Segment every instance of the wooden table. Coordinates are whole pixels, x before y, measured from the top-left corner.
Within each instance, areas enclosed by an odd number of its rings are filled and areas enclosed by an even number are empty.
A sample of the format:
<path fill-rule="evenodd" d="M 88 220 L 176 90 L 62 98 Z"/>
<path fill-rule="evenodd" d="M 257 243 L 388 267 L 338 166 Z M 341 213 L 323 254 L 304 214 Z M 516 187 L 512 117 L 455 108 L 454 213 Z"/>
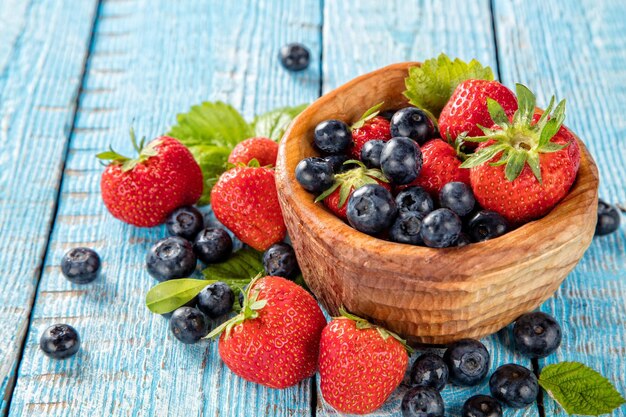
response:
<path fill-rule="evenodd" d="M 175 122 L 175 115 L 204 100 L 225 100 L 249 117 L 275 107 L 309 102 L 358 75 L 393 62 L 426 59 L 442 51 L 466 59 L 476 58 L 492 67 L 507 86 L 520 81 L 537 91 L 543 105 L 552 93 L 568 98 L 568 124 L 584 139 L 598 162 L 601 178 L 600 196 L 612 202 L 626 202 L 626 116 L 626 3 L 620 0 L 383 1 L 300 0 L 228 1 L 192 0 L 1 0 L 0 17 L 0 416 L 280 416 L 337 415 L 320 397 L 315 379 L 306 380 L 294 388 L 278 391 L 251 384 L 233 375 L 220 361 L 215 343 L 203 342 L 188 347 L 173 340 L 165 320 L 144 308 L 144 295 L 155 282 L 143 269 L 146 249 L 166 232 L 164 228 L 136 229 L 111 218 L 100 200 L 99 181 L 102 168 L 93 155 L 110 144 L 123 151 L 130 151 L 127 133 L 131 123 L 140 134 L 155 138 Z M 510 361 L 537 368 L 556 361 L 577 360 L 592 366 L 613 381 L 621 393 L 626 393 L 626 227 L 616 234 L 595 240 L 578 267 L 542 309 L 556 316 L 564 327 L 564 343 L 556 355 L 534 364 L 513 353 L 509 333 L 505 330 L 485 340 L 493 355 L 493 367 Z M 60 273 L 61 254 L 78 244 L 93 247 L 103 256 L 103 277 L 88 286 L 71 285 Z M 74 325 L 80 332 L 84 343 L 79 355 L 63 362 L 46 358 L 37 347 L 42 330 L 57 321 Z M 278 47 L 294 40 L 310 47 L 313 58 L 309 69 L 296 75 L 278 66 Z M 488 391 L 485 384 L 473 389 L 446 388 L 443 393 L 451 416 L 459 416 L 460 405 L 472 393 Z M 506 410 L 506 416 L 563 416 L 555 402 L 545 397 L 537 407 L 519 411 Z M 398 415 L 403 386 L 375 416 Z M 612 414 L 626 417 L 626 406 Z"/>

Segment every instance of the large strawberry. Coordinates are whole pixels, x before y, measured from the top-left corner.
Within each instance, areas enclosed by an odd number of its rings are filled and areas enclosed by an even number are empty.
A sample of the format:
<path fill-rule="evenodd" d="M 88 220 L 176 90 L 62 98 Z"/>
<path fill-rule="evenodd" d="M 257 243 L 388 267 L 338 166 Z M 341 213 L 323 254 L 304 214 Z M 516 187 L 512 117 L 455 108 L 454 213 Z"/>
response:
<path fill-rule="evenodd" d="M 407 368 L 408 357 L 404 342 L 396 335 L 342 310 L 342 316 L 333 319 L 323 330 L 320 345 L 319 367 L 321 392 L 325 401 L 339 411 L 345 413 L 364 414 L 372 412 L 381 406 L 401 382 Z"/>
<path fill-rule="evenodd" d="M 490 129 L 484 128 L 484 136 L 472 139 L 481 143 L 476 152 L 461 165 L 471 169 L 470 180 L 476 199 L 483 208 L 497 212 L 513 224 L 521 224 L 543 216 L 566 196 L 575 180 L 580 160 L 580 152 L 578 144 L 572 133 L 562 125 L 565 117 L 565 101 L 561 101 L 551 114 L 555 101 L 554 96 L 543 115 L 535 111 L 535 95 L 521 84 L 517 84 L 516 89 L 520 109 L 510 119 L 502 107 L 494 100 L 488 99 L 489 110 L 494 126 Z"/>
<path fill-rule="evenodd" d="M 383 103 L 379 103 L 366 111 L 351 127 L 353 144 L 348 151 L 352 158 L 356 159 L 360 159 L 361 155 L 361 149 L 366 142 L 373 140 L 380 140 L 387 141 L 391 139 L 390 125 L 390 121 L 378 115 Z"/>
<path fill-rule="evenodd" d="M 165 136 L 157 138 L 144 146 L 144 139 L 138 144 L 131 128 L 131 139 L 134 147 L 139 155 L 134 159 L 123 156 L 112 150 L 98 154 L 97 157 L 102 160 L 110 161 L 101 177 L 101 192 L 104 203 L 113 216 L 127 223 L 141 227 L 152 227 L 163 223 L 168 215 L 176 208 L 187 205 L 193 205 L 199 199 L 203 189 L 202 172 L 189 150 L 176 139 Z"/>
<path fill-rule="evenodd" d="M 274 166 L 276 162 L 278 150 L 278 144 L 269 138 L 263 137 L 254 137 L 245 140 L 236 145 L 231 152 L 227 161 L 232 164 L 236 164 L 240 163 L 246 165 L 253 159 L 257 160 L 261 166 Z"/>
<path fill-rule="evenodd" d="M 237 236 L 242 241 L 257 250 L 264 251 L 273 244 L 282 241 L 286 234 L 286 228 L 279 203 L 276 188 L 274 170 L 266 167 L 244 166 L 237 166 L 221 175 L 218 181 L 211 191 L 211 204 L 216 218 Z"/>
<path fill-rule="evenodd" d="M 326 321 L 320 308 L 314 298 L 305 290 L 293 282 L 280 277 L 269 276 L 253 281 L 244 294 L 244 304 L 240 313 L 213 331 L 208 337 L 212 337 L 221 333 L 219 344 L 219 353 L 223 361 L 233 372 L 246 380 L 273 388 L 287 388 L 314 374 L 317 366 L 319 343 Z"/>

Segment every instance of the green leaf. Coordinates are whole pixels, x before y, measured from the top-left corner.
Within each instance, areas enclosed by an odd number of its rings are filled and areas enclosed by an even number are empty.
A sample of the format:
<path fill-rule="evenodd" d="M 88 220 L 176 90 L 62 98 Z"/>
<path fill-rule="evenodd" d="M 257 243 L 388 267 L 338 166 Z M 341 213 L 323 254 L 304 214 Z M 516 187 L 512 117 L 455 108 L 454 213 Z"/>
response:
<path fill-rule="evenodd" d="M 358 120 L 358 121 L 352 124 L 351 128 L 352 130 L 360 128 L 368 121 L 375 117 L 379 114 L 379 110 L 385 102 L 382 102 L 375 105 L 364 112 L 362 116 Z"/>
<path fill-rule="evenodd" d="M 210 194 L 212 187 L 216 182 L 218 177 L 225 171 L 228 158 L 232 148 L 212 145 L 197 145 L 188 147 L 201 169 L 203 176 L 204 183 L 203 192 L 201 197 L 197 204 L 204 205 L 210 203 Z"/>
<path fill-rule="evenodd" d="M 332 186 L 327 189 L 318 196 L 314 201 L 316 203 L 322 201 L 336 190 L 341 184 L 340 182 L 335 181 Z"/>
<path fill-rule="evenodd" d="M 496 101 L 488 97 L 486 100 L 487 104 L 487 108 L 491 118 L 494 123 L 503 128 L 509 127 L 510 123 L 509 119 L 507 116 L 505 111 L 500 104 Z"/>
<path fill-rule="evenodd" d="M 292 120 L 308 106 L 308 104 L 302 104 L 294 107 L 284 107 L 276 109 L 258 116 L 254 119 L 251 125 L 255 136 L 266 137 L 278 142 L 281 139 Z"/>
<path fill-rule="evenodd" d="M 540 183 L 542 183 L 542 179 L 540 165 L 539 157 L 537 153 L 532 151 L 528 153 L 527 158 L 527 162 L 532 171 L 534 175 Z"/>
<path fill-rule="evenodd" d="M 539 148 L 543 148 L 547 144 L 549 143 L 553 136 L 557 133 L 561 126 L 565 118 L 565 100 L 562 100 L 556 107 L 554 111 L 549 120 L 545 123 L 545 127 L 541 130 L 539 142 Z"/>
<path fill-rule="evenodd" d="M 528 124 L 532 120 L 534 113 L 536 101 L 535 95 L 525 86 L 517 82 L 516 87 L 516 92 L 518 103 L 518 109 L 515 114 L 514 117 L 516 123 L 523 123 Z"/>
<path fill-rule="evenodd" d="M 483 164 L 489 161 L 495 157 L 498 153 L 504 150 L 509 147 L 503 145 L 493 145 L 479 150 L 473 154 L 468 157 L 460 166 L 460 168 L 470 168 L 478 166 Z"/>
<path fill-rule="evenodd" d="M 511 181 L 515 180 L 520 174 L 525 164 L 527 158 L 528 152 L 521 150 L 511 150 L 510 155 L 505 168 L 505 175 L 508 180 Z"/>
<path fill-rule="evenodd" d="M 602 414 L 609 413 L 626 402 L 622 396 L 607 379 L 594 370 L 578 362 L 563 362 L 545 367 L 540 374 L 539 385 L 569 414 L 587 415 L 596 416 Z"/>
<path fill-rule="evenodd" d="M 227 261 L 217 264 L 208 265 L 202 272 L 206 279 L 221 281 L 229 284 L 233 283 L 238 286 L 244 281 L 244 287 L 251 279 L 264 270 L 262 260 L 262 253 L 252 249 L 246 248 L 234 253 Z"/>
<path fill-rule="evenodd" d="M 490 67 L 486 67 L 474 60 L 467 63 L 457 58 L 453 62 L 446 54 L 441 54 L 436 58 L 427 60 L 419 67 L 413 67 L 409 69 L 409 75 L 405 79 L 405 96 L 413 105 L 430 113 L 436 120 L 457 86 L 463 81 L 470 79 L 478 79 L 493 80 L 494 76 Z"/>
<path fill-rule="evenodd" d="M 188 279 L 184 278 L 165 281 L 158 284 L 150 289 L 146 296 L 146 305 L 151 312 L 161 314 L 169 313 L 193 299 L 201 290 L 215 281 L 202 280 L 200 279 Z"/>

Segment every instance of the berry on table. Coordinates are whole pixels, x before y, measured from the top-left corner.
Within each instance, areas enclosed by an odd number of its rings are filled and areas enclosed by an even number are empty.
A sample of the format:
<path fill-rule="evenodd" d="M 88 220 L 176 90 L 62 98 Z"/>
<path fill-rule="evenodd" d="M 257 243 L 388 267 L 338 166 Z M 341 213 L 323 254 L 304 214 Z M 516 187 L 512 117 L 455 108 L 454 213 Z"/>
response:
<path fill-rule="evenodd" d="M 542 312 L 531 312 L 523 315 L 517 319 L 514 325 L 513 332 L 516 347 L 517 351 L 526 356 L 532 358 L 543 358 L 551 354 L 560 346 L 562 338 L 562 332 L 560 326 L 553 317 Z"/>
<path fill-rule="evenodd" d="M 415 245 L 419 245 L 423 243 L 420 232 L 422 223 L 423 216 L 417 212 L 404 212 L 399 214 L 389 231 L 389 237 L 391 241 L 395 242 Z"/>
<path fill-rule="evenodd" d="M 305 46 L 299 43 L 292 43 L 285 45 L 280 49 L 279 56 L 282 66 L 289 71 L 301 71 L 307 68 L 310 62 L 310 52 Z"/>
<path fill-rule="evenodd" d="M 314 142 L 316 147 L 324 153 L 333 154 L 343 153 L 352 143 L 352 137 L 350 127 L 345 123 L 339 120 L 332 119 L 320 122 L 316 127 L 314 131 Z"/>
<path fill-rule="evenodd" d="M 434 210 L 434 204 L 430 195 L 423 188 L 416 186 L 413 186 L 406 188 L 397 195 L 395 200 L 397 204 L 399 213 L 410 212 L 416 212 L 420 214 L 424 217 L 429 213 Z"/>
<path fill-rule="evenodd" d="M 522 366 L 514 364 L 507 364 L 497 368 L 490 378 L 489 385 L 491 393 L 497 400 L 510 407 L 515 408 L 524 408 L 536 401 L 538 393 L 538 382 L 536 376 L 528 369 Z"/>
<path fill-rule="evenodd" d="M 273 276 L 278 276 L 292 280 L 296 278 L 299 272 L 299 268 L 295 253 L 291 245 L 283 242 L 280 242 L 273 245 L 264 252 L 263 259 L 263 264 L 266 275 Z"/>
<path fill-rule="evenodd" d="M 74 355 L 80 349 L 80 338 L 78 333 L 75 328 L 67 324 L 56 324 L 49 327 L 42 333 L 39 344 L 41 350 L 49 357 L 55 359 L 63 359 Z"/>
<path fill-rule="evenodd" d="M 70 281 L 77 284 L 85 284 L 94 281 L 98 276 L 101 266 L 101 261 L 99 255 L 93 250 L 89 248 L 79 247 L 70 250 L 64 255 L 61 264 L 61 269 L 64 276 Z"/>
<path fill-rule="evenodd" d="M 329 188 L 334 183 L 334 176 L 333 169 L 330 163 L 323 158 L 315 157 L 309 157 L 300 161 L 296 167 L 295 172 L 295 176 L 300 185 L 307 191 L 315 194 L 319 194 Z"/>
<path fill-rule="evenodd" d="M 433 121 L 428 116 L 425 112 L 420 109 L 413 107 L 407 107 L 397 111 L 391 119 L 390 128 L 392 137 L 407 137 L 416 141 L 420 146 L 433 137 L 435 129 Z"/>
<path fill-rule="evenodd" d="M 364 144 L 361 150 L 360 159 L 367 167 L 372 168 L 380 168 L 381 164 L 380 159 L 383 148 L 386 142 L 382 140 L 371 140 Z"/>
<path fill-rule="evenodd" d="M 188 240 L 193 240 L 204 226 L 204 221 L 202 213 L 199 210 L 192 206 L 183 206 L 173 211 L 166 219 L 166 226 L 168 231 L 171 235 L 178 236 Z"/>
<path fill-rule="evenodd" d="M 468 224 L 470 237 L 476 242 L 480 242 L 498 237 L 506 233 L 508 229 L 507 221 L 499 214 L 493 211 L 481 210 L 471 217 Z"/>
<path fill-rule="evenodd" d="M 600 236 L 610 234 L 614 232 L 619 228 L 621 217 L 618 208 L 609 204 L 602 200 L 598 200 L 597 222 L 595 232 L 595 236 Z"/>
<path fill-rule="evenodd" d="M 187 277 L 191 275 L 195 269 L 197 260 L 190 242 L 178 236 L 174 236 L 159 240 L 156 244 L 151 247 L 146 257 L 146 266 L 150 275 L 160 281 Z"/>
<path fill-rule="evenodd" d="M 486 348 L 480 341 L 472 339 L 462 339 L 450 345 L 444 354 L 443 359 L 448 366 L 449 370 L 449 381 L 457 385 L 464 386 L 474 386 L 481 382 L 486 376 L 489 370 L 490 356 Z"/>
<path fill-rule="evenodd" d="M 187 344 L 191 344 L 195 343 L 208 334 L 209 330 L 209 324 L 205 315 L 198 309 L 191 307 L 179 307 L 172 315 L 170 321 L 170 329 L 173 335 L 181 342 Z"/>
<path fill-rule="evenodd" d="M 444 185 L 439 194 L 439 200 L 442 207 L 448 208 L 456 213 L 457 215 L 462 217 L 470 213 L 474 209 L 475 203 L 475 199 L 470 186 L 462 182 L 451 182 Z"/>
<path fill-rule="evenodd" d="M 395 219 L 397 212 L 396 204 L 390 191 L 378 184 L 366 184 L 354 192 L 348 201 L 347 212 L 347 217 L 350 224 L 356 229 L 364 233 L 371 234 L 376 234 L 381 232 L 389 227 Z"/>
<path fill-rule="evenodd" d="M 424 219 L 422 223 L 421 236 L 425 244 L 430 247 L 441 248 L 452 246 L 457 240 L 462 229 L 462 222 L 458 215 L 449 209 L 445 208 L 440 208 L 429 213 Z"/>
<path fill-rule="evenodd" d="M 464 404 L 462 410 L 462 417 L 502 417 L 502 408 L 498 402 L 493 397 L 485 395 L 476 395 L 469 398 Z"/>
<path fill-rule="evenodd" d="M 193 244 L 193 250 L 200 261 L 206 264 L 217 263 L 225 261 L 230 255 L 232 253 L 233 245 L 232 239 L 228 233 L 223 229 L 218 227 L 207 227 L 198 233 Z"/>
<path fill-rule="evenodd" d="M 445 409 L 443 400 L 439 392 L 434 388 L 422 386 L 418 386 L 412 388 L 406 392 L 402 400 L 401 405 L 402 417 L 444 417 L 444 413 Z"/>
<path fill-rule="evenodd" d="M 245 140 L 236 145 L 231 152 L 228 158 L 228 162 L 232 164 L 239 164 L 248 165 L 252 159 L 256 159 L 259 163 L 260 166 L 275 166 L 278 152 L 278 143 L 266 137 L 253 137 Z"/>
<path fill-rule="evenodd" d="M 230 287 L 226 283 L 218 281 L 207 286 L 201 290 L 197 297 L 197 308 L 208 317 L 213 319 L 218 318 L 230 312 L 232 309 L 234 301 L 234 293 Z"/>
<path fill-rule="evenodd" d="M 387 142 L 383 148 L 380 158 L 381 169 L 384 175 L 393 183 L 399 185 L 409 184 L 416 179 L 420 172 L 422 164 L 422 154 L 420 149 L 416 142 L 406 137 L 395 137 Z"/>
<path fill-rule="evenodd" d="M 433 388 L 440 391 L 444 388 L 448 380 L 449 372 L 448 367 L 441 357 L 433 353 L 425 353 L 418 357 L 413 364 L 410 374 L 410 382 L 412 386 L 424 386 Z"/>

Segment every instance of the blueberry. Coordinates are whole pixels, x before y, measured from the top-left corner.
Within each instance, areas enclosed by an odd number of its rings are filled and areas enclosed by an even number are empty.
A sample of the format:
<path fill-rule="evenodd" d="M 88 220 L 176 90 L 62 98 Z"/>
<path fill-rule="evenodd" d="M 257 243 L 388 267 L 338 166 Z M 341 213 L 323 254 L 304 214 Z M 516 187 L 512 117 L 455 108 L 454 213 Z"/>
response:
<path fill-rule="evenodd" d="M 380 168 L 381 164 L 380 160 L 381 156 L 382 150 L 386 142 L 382 140 L 371 140 L 366 142 L 361 149 L 361 160 L 367 167 L 372 168 Z"/>
<path fill-rule="evenodd" d="M 159 240 L 155 245 L 151 247 L 146 257 L 146 264 L 149 274 L 160 281 L 188 277 L 195 271 L 197 259 L 190 242 L 180 237 L 174 236 Z"/>
<path fill-rule="evenodd" d="M 397 111 L 393 116 L 390 123 L 391 135 L 394 137 L 407 137 L 414 140 L 421 145 L 433 137 L 435 128 L 432 121 L 425 112 L 417 108 L 411 107 L 407 107 Z"/>
<path fill-rule="evenodd" d="M 317 125 L 314 131 L 314 142 L 316 147 L 323 152 L 331 154 L 337 154 L 346 150 L 352 144 L 352 138 L 351 131 L 348 125 L 342 121 L 333 119 L 323 121 Z"/>
<path fill-rule="evenodd" d="M 493 397 L 485 395 L 476 395 L 469 398 L 464 404 L 462 410 L 462 417 L 502 417 L 502 409 L 500 405 Z"/>
<path fill-rule="evenodd" d="M 408 184 L 417 178 L 420 172 L 422 165 L 422 154 L 418 145 L 412 140 L 406 137 L 396 137 L 386 142 L 381 153 L 380 160 L 381 168 L 383 173 L 389 180 L 395 184 L 400 185 Z"/>
<path fill-rule="evenodd" d="M 453 211 L 459 216 L 462 217 L 468 214 L 473 210 L 475 203 L 475 199 L 472 190 L 467 184 L 460 182 L 450 182 L 443 186 L 439 194 L 439 199 L 441 207 L 448 208 Z"/>
<path fill-rule="evenodd" d="M 356 190 L 348 200 L 347 215 L 349 223 L 356 229 L 364 233 L 371 234 L 377 234 L 388 228 L 393 222 L 397 214 L 397 207 L 392 195 L 388 190 L 377 184 L 366 184 Z"/>
<path fill-rule="evenodd" d="M 613 233 L 619 228 L 621 219 L 619 210 L 614 206 L 607 203 L 601 200 L 598 201 L 597 222 L 595 232 L 595 236 L 599 236 Z"/>
<path fill-rule="evenodd" d="M 197 296 L 197 308 L 208 317 L 214 319 L 223 316 L 231 311 L 234 301 L 234 293 L 230 287 L 224 282 L 215 282 L 205 287 Z"/>
<path fill-rule="evenodd" d="M 198 258 L 205 264 L 217 263 L 225 261 L 232 254 L 233 244 L 231 237 L 224 229 L 217 227 L 210 227 L 202 230 L 196 237 L 193 244 L 193 250 Z"/>
<path fill-rule="evenodd" d="M 444 417 L 444 402 L 439 392 L 435 388 L 420 386 L 412 388 L 406 392 L 402 400 L 401 405 L 402 417 Z"/>
<path fill-rule="evenodd" d="M 391 227 L 389 233 L 390 240 L 394 242 L 416 245 L 419 245 L 423 243 L 420 233 L 423 217 L 420 213 L 414 212 L 404 212 L 399 214 L 395 221 Z"/>
<path fill-rule="evenodd" d="M 289 244 L 282 242 L 273 245 L 264 252 L 263 259 L 264 270 L 266 274 L 272 276 L 278 276 L 290 279 L 295 279 L 299 273 L 299 268 L 295 253 L 293 249 Z"/>
<path fill-rule="evenodd" d="M 449 372 L 448 367 L 441 357 L 433 353 L 425 353 L 418 357 L 411 368 L 410 377 L 411 386 L 424 386 L 433 388 L 440 391 L 444 388 L 448 380 Z"/>
<path fill-rule="evenodd" d="M 309 157 L 300 161 L 296 167 L 295 174 L 297 180 L 304 189 L 312 193 L 318 194 L 329 188 L 334 183 L 334 176 L 333 169 L 330 163 L 322 158 L 316 157 Z"/>
<path fill-rule="evenodd" d="M 536 376 L 528 369 L 519 365 L 513 364 L 508 364 L 499 367 L 490 378 L 489 385 L 491 393 L 497 400 L 510 407 L 517 408 L 524 408 L 536 401 L 538 393 L 538 382 Z"/>
<path fill-rule="evenodd" d="M 400 213 L 407 212 L 418 212 L 424 217 L 429 213 L 434 210 L 434 204 L 432 199 L 428 192 L 427 192 L 422 188 L 417 186 L 413 186 L 405 189 L 398 194 L 395 199 Z"/>
<path fill-rule="evenodd" d="M 171 235 L 178 236 L 188 240 L 193 240 L 204 226 L 204 221 L 202 213 L 193 206 L 184 206 L 173 211 L 168 217 L 166 221 L 166 226 L 168 231 Z"/>
<path fill-rule="evenodd" d="M 481 382 L 486 376 L 489 370 L 490 358 L 489 352 L 481 342 L 473 339 L 462 339 L 450 345 L 444 354 L 443 358 L 449 369 L 449 378 L 452 383 L 462 386 L 474 386 Z"/>
<path fill-rule="evenodd" d="M 100 256 L 92 249 L 81 247 L 70 249 L 64 256 L 61 263 L 61 269 L 64 276 L 71 282 L 79 284 L 85 284 L 94 281 L 98 276 L 101 266 Z"/>
<path fill-rule="evenodd" d="M 197 305 L 198 297 L 196 296 L 181 306 L 180 306 L 177 308 L 184 307 L 197 307 Z M 172 317 L 173 311 L 169 311 L 171 312 L 163 313 L 162 312 L 161 316 L 168 319 Z"/>
<path fill-rule="evenodd" d="M 301 71 L 307 68 L 310 62 L 310 52 L 305 46 L 299 43 L 291 43 L 281 47 L 279 54 L 280 62 L 284 68 L 290 71 Z"/>
<path fill-rule="evenodd" d="M 387 109 L 389 110 L 385 110 L 379 113 L 379 116 L 389 121 L 391 121 L 391 120 L 393 116 L 397 111 L 397 109 Z"/>
<path fill-rule="evenodd" d="M 177 339 L 183 343 L 188 344 L 194 344 L 209 333 L 209 324 L 207 318 L 201 311 L 196 308 L 190 307 L 180 307 L 174 311 L 170 320 L 170 330 Z"/>
<path fill-rule="evenodd" d="M 495 212 L 491 211 L 481 210 L 471 217 L 468 224 L 470 237 L 471 237 L 473 241 L 480 242 L 498 237 L 506 233 L 508 229 L 507 221 L 502 216 Z"/>
<path fill-rule="evenodd" d="M 561 327 L 552 316 L 541 312 L 534 312 L 525 314 L 518 318 L 514 325 L 513 331 L 516 348 L 521 354 L 531 358 L 543 358 L 554 352 L 560 345 L 562 337 Z"/>
<path fill-rule="evenodd" d="M 322 159 L 327 162 L 332 166 L 332 170 L 335 174 L 343 172 L 346 166 L 344 163 L 348 160 L 348 156 L 343 154 L 338 154 L 334 155 L 328 155 Z"/>
<path fill-rule="evenodd" d="M 39 345 L 44 354 L 55 359 L 63 359 L 74 355 L 80 349 L 80 338 L 76 329 L 69 325 L 65 324 L 56 324 L 49 327 L 42 333 Z"/>
<path fill-rule="evenodd" d="M 455 246 L 460 247 L 466 246 L 467 245 L 471 243 L 471 241 L 469 237 L 466 233 L 461 232 L 458 237 L 455 243 Z"/>
<path fill-rule="evenodd" d="M 425 244 L 430 247 L 440 248 L 452 246 L 457 241 L 462 229 L 462 221 L 454 212 L 446 208 L 440 208 L 429 213 L 424 219 L 422 223 L 421 236 Z"/>

